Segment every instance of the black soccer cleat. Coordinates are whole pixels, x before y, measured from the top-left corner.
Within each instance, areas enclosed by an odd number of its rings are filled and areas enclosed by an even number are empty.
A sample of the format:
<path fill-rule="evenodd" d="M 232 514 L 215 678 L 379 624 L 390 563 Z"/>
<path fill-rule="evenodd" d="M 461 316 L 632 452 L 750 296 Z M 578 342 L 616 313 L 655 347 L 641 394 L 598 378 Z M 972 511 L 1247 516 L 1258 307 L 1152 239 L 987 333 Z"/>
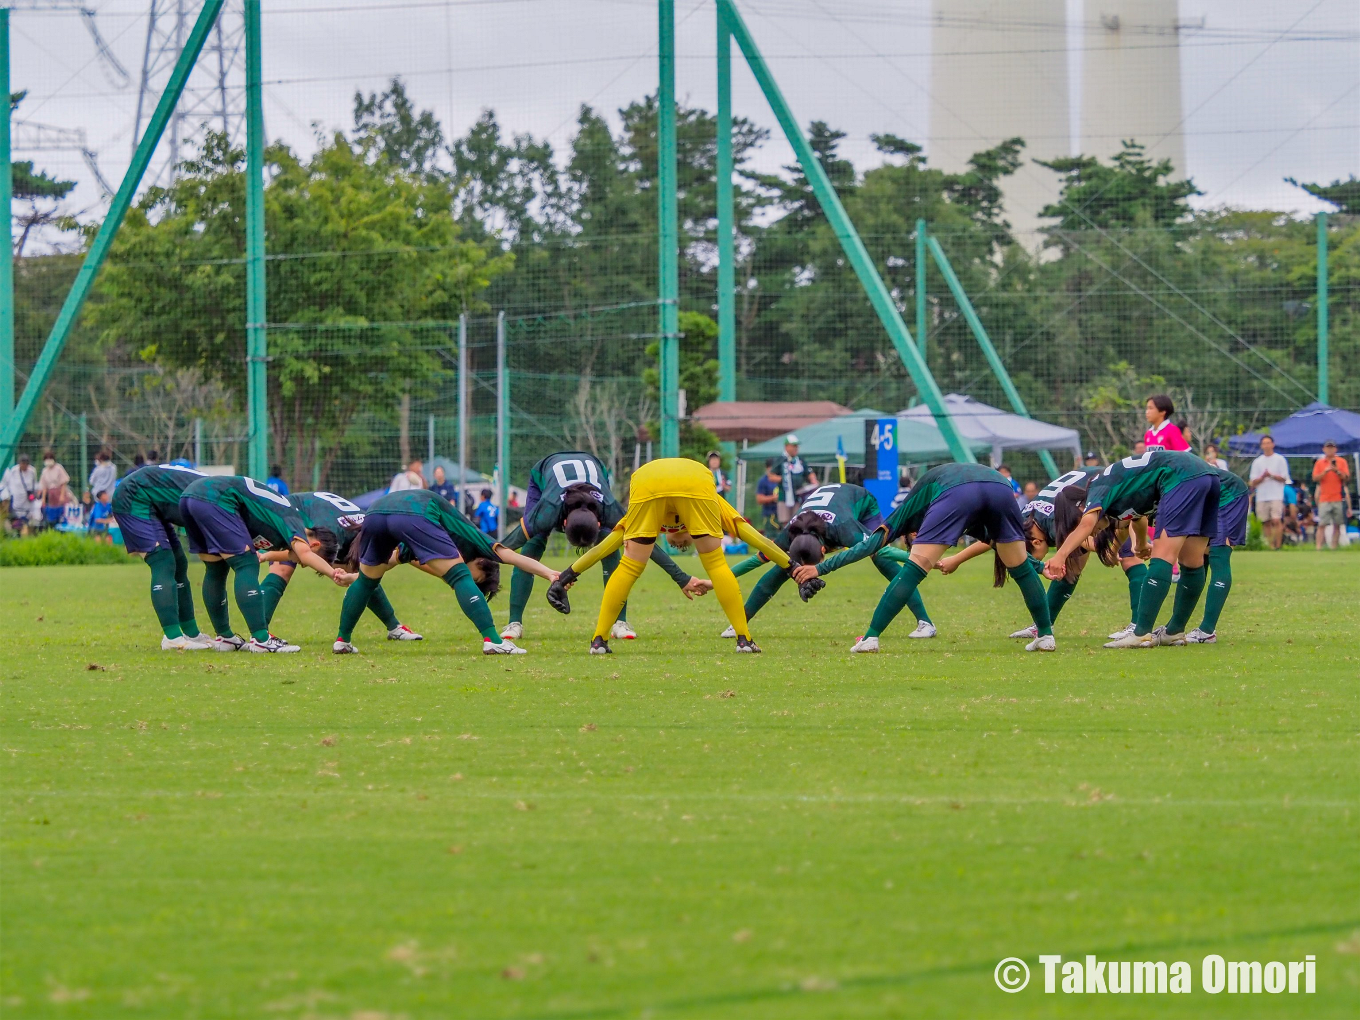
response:
<path fill-rule="evenodd" d="M 606 640 L 602 637 L 593 637 L 589 650 L 590 655 L 596 655 L 613 654 Z"/>
<path fill-rule="evenodd" d="M 799 585 L 799 594 L 802 601 L 807 602 L 826 586 L 826 582 L 821 577 L 815 577 Z"/>
<path fill-rule="evenodd" d="M 757 654 L 761 653 L 761 649 L 753 640 L 739 636 L 737 639 L 736 651 L 739 653 L 753 653 Z"/>

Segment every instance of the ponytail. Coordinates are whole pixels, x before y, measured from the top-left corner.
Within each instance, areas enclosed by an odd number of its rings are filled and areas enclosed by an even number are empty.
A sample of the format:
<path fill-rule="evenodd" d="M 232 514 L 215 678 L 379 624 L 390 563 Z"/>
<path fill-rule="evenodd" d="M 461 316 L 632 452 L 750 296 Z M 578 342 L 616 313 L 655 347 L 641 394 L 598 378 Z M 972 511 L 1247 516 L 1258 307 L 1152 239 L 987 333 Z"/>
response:
<path fill-rule="evenodd" d="M 1111 567 L 1116 566 L 1119 562 L 1119 542 L 1117 523 L 1113 518 L 1106 517 L 1101 520 L 1107 525 L 1095 534 L 1095 553 L 1104 565 Z"/>
<path fill-rule="evenodd" d="M 1008 570 L 1000 557 L 998 552 L 993 544 L 994 557 L 993 562 L 993 588 L 1000 588 L 1004 587 L 1008 576 Z"/>

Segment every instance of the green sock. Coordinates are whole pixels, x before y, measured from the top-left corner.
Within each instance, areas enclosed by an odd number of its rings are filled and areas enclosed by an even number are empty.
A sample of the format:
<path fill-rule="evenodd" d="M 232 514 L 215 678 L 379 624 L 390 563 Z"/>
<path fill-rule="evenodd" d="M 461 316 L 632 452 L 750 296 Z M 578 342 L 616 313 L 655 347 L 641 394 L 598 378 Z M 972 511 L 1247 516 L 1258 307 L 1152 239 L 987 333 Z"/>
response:
<path fill-rule="evenodd" d="M 535 579 L 534 575 L 515 567 L 512 575 L 510 591 L 509 622 L 523 622 L 523 615 L 531 597 Z M 546 548 L 547 535 L 531 538 L 523 543 L 519 551 L 525 556 L 536 560 L 540 560 Z"/>
<path fill-rule="evenodd" d="M 1221 612 L 1226 602 L 1232 585 L 1231 560 L 1232 546 L 1212 546 L 1208 552 L 1208 563 L 1212 574 L 1205 599 L 1205 610 L 1204 617 L 1199 629 L 1206 633 L 1215 633 Z"/>
<path fill-rule="evenodd" d="M 910 600 L 918 585 L 929 575 L 914 562 L 909 561 L 901 567 L 893 581 L 884 592 L 874 612 L 870 626 L 865 633 L 865 637 L 877 637 L 886 629 Z"/>
<path fill-rule="evenodd" d="M 1150 561 L 1138 600 L 1138 607 L 1135 619 L 1135 633 L 1140 636 L 1148 634 L 1154 628 L 1156 619 L 1171 586 L 1172 564 L 1164 560 L 1155 558 Z"/>
<path fill-rule="evenodd" d="M 264 609 L 264 600 L 259 581 L 259 559 L 253 552 L 230 557 L 226 562 L 233 573 L 236 602 L 246 622 L 247 628 L 255 640 L 263 642 L 268 640 L 270 635 Z"/>
<path fill-rule="evenodd" d="M 1049 611 L 1047 596 L 1032 561 L 1028 558 L 1018 566 L 1007 568 L 1009 575 L 1017 582 L 1027 607 L 1040 636 L 1052 635 L 1052 621 Z"/>
<path fill-rule="evenodd" d="M 732 566 L 732 571 L 735 577 L 740 577 L 762 566 L 762 561 L 759 555 L 752 555 Z"/>
<path fill-rule="evenodd" d="M 266 627 L 271 623 L 275 610 L 289 582 L 283 578 L 271 572 L 266 575 L 260 586 L 263 598 Z"/>
<path fill-rule="evenodd" d="M 909 593 L 906 605 L 919 622 L 932 623 L 927 613 L 925 605 L 918 588 Z"/>
<path fill-rule="evenodd" d="M 1203 591 L 1207 578 L 1207 570 L 1203 564 L 1195 569 L 1182 565 L 1171 618 L 1166 627 L 1167 634 L 1179 634 L 1183 633 Z"/>
<path fill-rule="evenodd" d="M 1148 572 L 1148 566 L 1140 562 L 1126 570 L 1125 574 L 1129 590 L 1130 612 L 1130 621 L 1136 621 L 1138 616 L 1139 601 L 1143 585 Z"/>
<path fill-rule="evenodd" d="M 885 549 L 874 555 L 871 560 L 873 564 L 890 583 L 896 578 L 903 561 L 891 558 L 888 554 L 889 550 Z M 912 591 L 905 606 L 912 612 L 917 620 L 921 622 L 931 623 L 918 588 Z M 892 553 L 900 553 L 901 550 L 893 549 Z"/>
<path fill-rule="evenodd" d="M 201 636 L 196 621 L 192 590 L 188 578 L 188 559 L 182 548 L 177 545 L 173 551 L 175 563 L 175 576 L 179 625 L 182 633 L 191 638 Z"/>
<path fill-rule="evenodd" d="M 464 613 L 484 639 L 496 644 L 502 643 L 489 607 L 474 581 L 466 564 L 460 562 L 450 569 L 443 577 L 444 582 L 452 588 Z"/>
<path fill-rule="evenodd" d="M 234 637 L 229 621 L 226 582 L 231 570 L 226 561 L 219 560 L 205 562 L 205 575 L 202 588 L 205 607 L 217 637 Z"/>
<path fill-rule="evenodd" d="M 379 586 L 374 589 L 367 602 L 367 608 L 377 616 L 389 632 L 400 626 L 400 622 L 384 590 Z"/>
<path fill-rule="evenodd" d="M 182 630 L 179 624 L 178 595 L 175 579 L 174 555 L 170 549 L 158 549 L 146 555 L 145 560 L 151 571 L 151 601 L 165 636 L 172 639 L 182 636 Z"/>
<path fill-rule="evenodd" d="M 752 619 L 759 611 L 777 592 L 790 577 L 789 573 L 783 568 L 773 564 L 761 577 L 752 590 L 745 603 L 745 614 L 748 620 Z"/>
<path fill-rule="evenodd" d="M 601 559 L 602 578 L 606 586 L 610 577 L 620 562 L 621 553 L 617 551 Z M 620 607 L 619 614 L 616 620 L 626 623 L 627 605 L 626 600 Z"/>
<path fill-rule="evenodd" d="M 1051 623 L 1055 622 L 1062 609 L 1070 598 L 1076 587 L 1075 581 L 1070 583 L 1065 578 L 1054 581 L 1051 581 L 1047 590 L 1047 604 Z"/>
<path fill-rule="evenodd" d="M 337 636 L 339 640 L 347 642 L 351 640 L 354 628 L 369 604 L 374 593 L 380 590 L 380 579 L 371 578 L 360 572 L 358 577 L 347 589 L 343 602 Z"/>

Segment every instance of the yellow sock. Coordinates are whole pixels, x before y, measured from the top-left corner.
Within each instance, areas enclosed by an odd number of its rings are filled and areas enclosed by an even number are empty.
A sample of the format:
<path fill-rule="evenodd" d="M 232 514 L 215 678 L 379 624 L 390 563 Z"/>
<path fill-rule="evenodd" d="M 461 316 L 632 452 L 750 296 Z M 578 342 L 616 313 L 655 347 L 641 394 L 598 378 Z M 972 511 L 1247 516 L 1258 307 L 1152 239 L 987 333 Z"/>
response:
<path fill-rule="evenodd" d="M 724 612 L 738 637 L 749 639 L 750 635 L 741 592 L 738 582 L 727 563 L 723 551 L 719 548 L 706 553 L 700 551 L 699 558 L 714 586 L 713 590 Z"/>
<path fill-rule="evenodd" d="M 625 555 L 620 558 L 619 564 L 612 573 L 604 591 L 594 636 L 608 639 L 610 631 L 629 595 L 631 588 L 645 568 L 647 561 L 636 561 Z"/>

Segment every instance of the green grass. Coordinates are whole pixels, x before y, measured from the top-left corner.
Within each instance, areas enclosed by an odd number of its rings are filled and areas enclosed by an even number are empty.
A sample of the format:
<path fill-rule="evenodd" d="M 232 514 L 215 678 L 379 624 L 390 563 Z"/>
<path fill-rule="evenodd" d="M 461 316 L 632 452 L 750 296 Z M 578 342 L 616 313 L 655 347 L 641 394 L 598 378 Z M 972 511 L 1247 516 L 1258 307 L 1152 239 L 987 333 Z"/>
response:
<path fill-rule="evenodd" d="M 1107 653 L 1099 641 L 1128 618 L 1119 574 L 1093 567 L 1059 624 L 1059 654 L 1032 657 L 1001 636 L 1026 622 L 1015 586 L 994 593 L 986 560 L 923 589 L 942 636 L 910 642 L 900 622 L 878 656 L 847 656 L 883 585 L 870 567 L 848 569 L 809 607 L 787 591 L 756 621 L 763 657 L 734 656 L 713 598 L 686 604 L 658 570 L 647 571 L 629 608 L 642 637 L 604 660 L 583 654 L 599 591 L 593 577 L 573 591 L 577 613 L 558 618 L 535 591 L 522 658 L 485 658 L 447 588 L 410 570 L 388 581 L 398 612 L 428 638 L 411 646 L 385 642 L 370 616 L 355 635 L 363 657 L 329 655 L 340 594 L 316 577 L 298 575 L 274 626 L 306 647 L 296 657 L 160 653 L 143 570 L 77 567 L 5 572 L 0 589 L 0 678 L 3 682 L 3 1016 L 182 1018 L 704 1017 L 1217 1016 L 1356 1017 L 1360 1008 L 1360 584 L 1350 555 L 1235 556 L 1236 587 L 1215 646 Z M 1196 993 L 1161 997 L 1043 995 L 1038 954 L 1191 961 Z M 1260 961 L 1317 958 L 1316 996 L 1210 996 L 1199 990 L 1200 959 L 1206 954 Z M 1036 979 L 1017 996 L 995 989 L 992 967 L 1010 955 L 1028 958 Z"/>

